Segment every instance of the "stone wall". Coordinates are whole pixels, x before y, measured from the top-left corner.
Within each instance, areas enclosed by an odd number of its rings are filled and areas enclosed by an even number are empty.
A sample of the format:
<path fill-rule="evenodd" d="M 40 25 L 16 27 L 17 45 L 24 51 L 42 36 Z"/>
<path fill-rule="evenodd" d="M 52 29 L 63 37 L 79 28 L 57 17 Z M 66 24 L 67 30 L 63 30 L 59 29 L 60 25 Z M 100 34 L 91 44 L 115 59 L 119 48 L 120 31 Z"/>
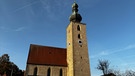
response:
<path fill-rule="evenodd" d="M 86 34 L 86 25 L 82 23 L 72 22 L 71 22 L 67 28 L 67 58 L 68 68 L 67 70 L 68 76 L 90 76 L 90 68 L 89 61 L 88 48 Z"/>
<path fill-rule="evenodd" d="M 33 76 L 34 72 L 34 69 L 37 68 L 37 76 L 47 76 L 49 67 L 50 69 L 50 76 L 60 76 L 60 69 L 62 71 L 61 75 L 62 73 L 62 76 L 66 76 L 67 74 L 67 67 L 57 66 L 53 66 L 41 65 L 37 65 L 27 64 L 26 72 L 26 76 Z"/>

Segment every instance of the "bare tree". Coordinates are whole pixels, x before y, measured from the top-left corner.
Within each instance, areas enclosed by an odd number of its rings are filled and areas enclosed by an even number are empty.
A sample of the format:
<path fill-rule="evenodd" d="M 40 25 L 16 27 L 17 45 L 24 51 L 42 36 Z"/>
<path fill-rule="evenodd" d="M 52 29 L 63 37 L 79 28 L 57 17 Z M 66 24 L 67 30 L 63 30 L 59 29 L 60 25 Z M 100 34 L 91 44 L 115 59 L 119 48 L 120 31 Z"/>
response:
<path fill-rule="evenodd" d="M 135 71 L 133 70 L 127 70 L 124 72 L 119 71 L 121 70 L 115 69 L 110 69 L 109 66 L 110 64 L 108 60 L 103 60 L 99 59 L 98 62 L 98 64 L 96 68 L 99 70 L 100 70 L 104 73 L 103 74 L 102 76 L 135 76 Z"/>
<path fill-rule="evenodd" d="M 126 76 L 135 76 L 135 71 L 129 70 L 125 70 L 127 71 L 123 74 Z"/>
<path fill-rule="evenodd" d="M 102 71 L 104 76 L 108 74 L 108 72 L 109 64 L 110 64 L 108 60 L 98 60 L 99 63 L 98 64 L 96 68 L 97 68 L 97 69 Z"/>
<path fill-rule="evenodd" d="M 108 73 L 112 73 L 116 75 L 117 76 L 123 76 L 120 71 L 120 70 L 109 69 L 108 72 Z"/>

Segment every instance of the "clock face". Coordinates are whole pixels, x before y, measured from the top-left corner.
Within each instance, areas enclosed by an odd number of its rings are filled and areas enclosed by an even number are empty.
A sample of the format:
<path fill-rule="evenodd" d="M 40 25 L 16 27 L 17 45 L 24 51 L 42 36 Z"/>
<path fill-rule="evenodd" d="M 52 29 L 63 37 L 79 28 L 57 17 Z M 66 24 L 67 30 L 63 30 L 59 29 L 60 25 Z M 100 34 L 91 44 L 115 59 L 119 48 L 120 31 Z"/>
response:
<path fill-rule="evenodd" d="M 79 45 L 82 45 L 82 41 L 80 40 L 78 40 Z"/>

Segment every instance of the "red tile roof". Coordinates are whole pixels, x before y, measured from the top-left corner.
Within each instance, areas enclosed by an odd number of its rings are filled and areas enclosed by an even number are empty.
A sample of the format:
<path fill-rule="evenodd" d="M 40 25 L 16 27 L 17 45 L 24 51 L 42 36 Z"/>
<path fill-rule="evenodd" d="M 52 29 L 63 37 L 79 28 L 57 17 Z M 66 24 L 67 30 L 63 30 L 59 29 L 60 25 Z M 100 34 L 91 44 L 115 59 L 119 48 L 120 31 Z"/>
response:
<path fill-rule="evenodd" d="M 28 58 L 27 63 L 28 64 L 42 65 L 46 65 L 59 66 L 67 66 L 66 55 L 66 49 L 64 48 L 60 48 L 54 47 L 44 46 L 31 44 L 30 47 Z"/>

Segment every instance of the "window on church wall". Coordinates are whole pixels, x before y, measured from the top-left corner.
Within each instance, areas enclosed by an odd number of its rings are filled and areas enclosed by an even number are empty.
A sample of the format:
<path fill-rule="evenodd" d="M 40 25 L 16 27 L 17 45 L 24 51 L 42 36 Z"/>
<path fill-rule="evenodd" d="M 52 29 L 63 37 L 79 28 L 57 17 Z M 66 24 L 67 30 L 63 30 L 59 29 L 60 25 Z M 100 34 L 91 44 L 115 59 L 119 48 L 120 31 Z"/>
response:
<path fill-rule="evenodd" d="M 78 24 L 77 29 L 79 32 L 80 30 L 80 26 Z"/>
<path fill-rule="evenodd" d="M 33 76 L 37 76 L 37 72 L 38 70 L 36 66 L 34 69 Z"/>
<path fill-rule="evenodd" d="M 63 76 L 63 72 L 61 68 L 60 71 L 60 76 Z"/>
<path fill-rule="evenodd" d="M 51 69 L 49 67 L 47 71 L 47 76 L 50 76 L 51 72 Z"/>

